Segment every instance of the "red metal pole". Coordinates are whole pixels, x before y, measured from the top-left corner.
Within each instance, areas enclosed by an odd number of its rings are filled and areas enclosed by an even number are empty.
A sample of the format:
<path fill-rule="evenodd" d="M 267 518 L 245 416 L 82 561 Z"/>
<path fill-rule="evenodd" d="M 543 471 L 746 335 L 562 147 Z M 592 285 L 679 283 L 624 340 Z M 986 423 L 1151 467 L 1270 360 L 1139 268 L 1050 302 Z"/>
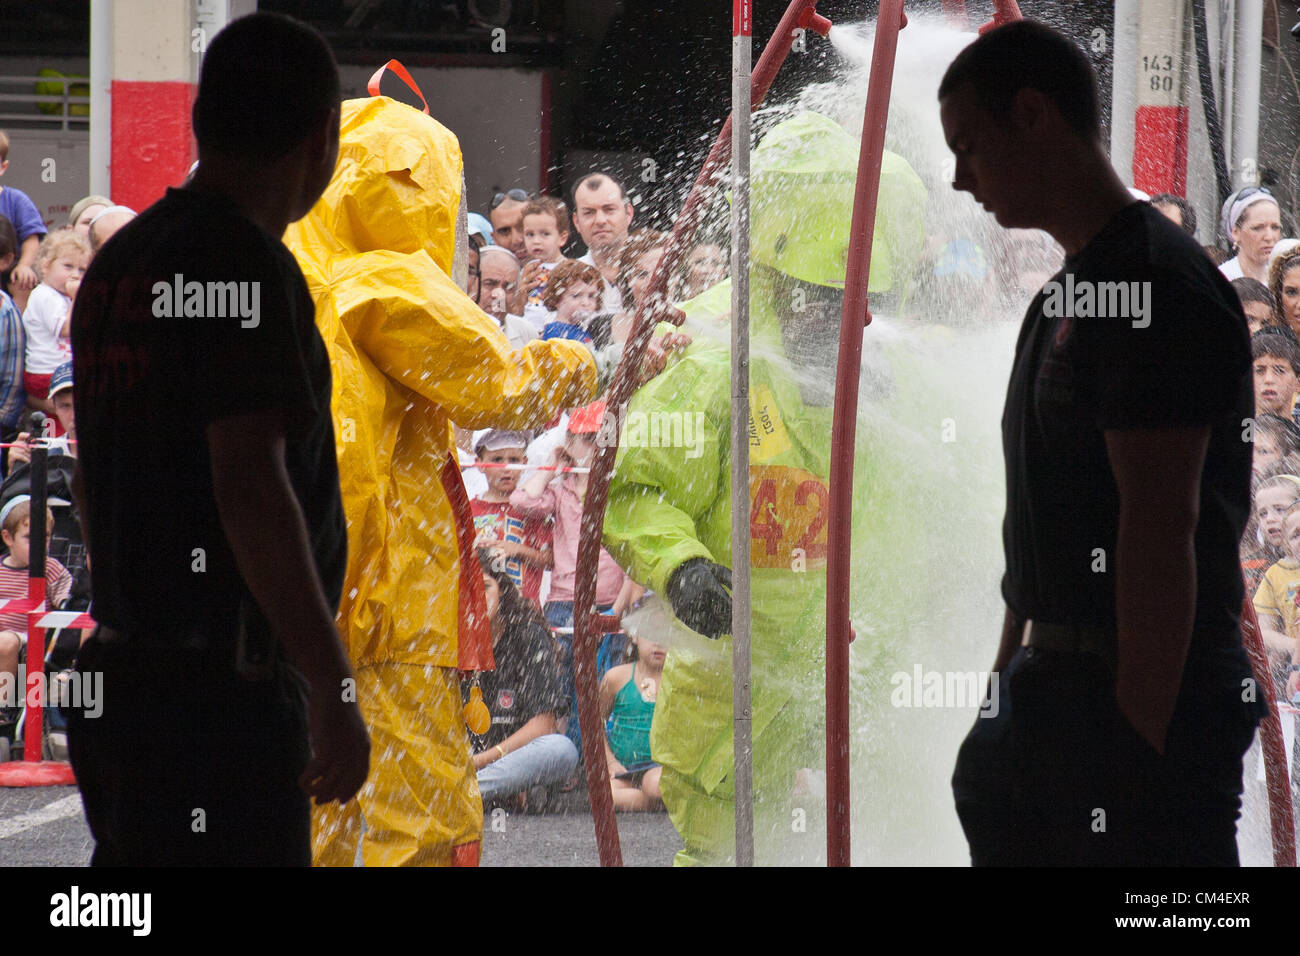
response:
<path fill-rule="evenodd" d="M 731 291 L 730 436 L 731 528 L 747 528 L 750 514 L 748 428 L 750 329 L 749 258 L 751 118 L 749 107 L 752 45 L 752 0 L 733 0 L 731 216 Z M 730 563 L 732 570 L 732 679 L 734 866 L 749 867 L 754 864 L 751 651 L 751 555 L 749 534 L 731 534 Z"/>
<path fill-rule="evenodd" d="M 978 33 L 981 35 L 1002 25 L 1022 18 L 1018 5 L 1016 0 L 994 0 L 995 9 L 992 19 L 987 23 L 980 27 Z"/>
<path fill-rule="evenodd" d="M 1273 701 L 1271 672 L 1251 597 L 1248 593 L 1243 601 L 1242 622 L 1243 644 L 1250 656 L 1255 675 L 1257 692 L 1264 693 L 1269 712 L 1260 725 L 1260 738 L 1268 793 L 1274 865 L 1278 867 L 1296 867 L 1296 859 L 1294 818 L 1285 747 L 1278 711 Z"/>
<path fill-rule="evenodd" d="M 14 787 L 64 785 L 76 783 L 69 764 L 53 761 L 42 761 L 43 745 L 43 708 L 52 700 L 51 687 L 44 673 L 45 631 L 40 623 L 46 612 L 41 610 L 46 598 L 47 583 L 45 577 L 46 556 L 47 448 L 39 442 L 31 453 L 31 488 L 28 604 L 27 621 L 27 679 L 19 691 L 27 696 L 24 720 L 24 760 L 0 765 L 0 785 Z M 38 693 L 27 694 L 29 687 Z"/>
<path fill-rule="evenodd" d="M 38 623 L 43 615 L 43 607 L 46 597 L 47 467 L 48 449 L 39 446 L 32 449 L 30 467 L 28 598 L 33 604 L 27 615 L 27 686 L 33 686 L 33 678 L 47 688 L 44 672 L 45 637 L 43 628 Z M 39 764 L 43 755 L 43 710 L 45 699 L 28 699 L 24 720 L 24 760 Z"/>
<path fill-rule="evenodd" d="M 852 493 L 861 350 L 864 323 L 870 323 L 867 295 L 881 168 L 898 33 L 905 24 L 902 0 L 882 0 L 878 15 L 855 192 L 843 305 L 832 430 L 829 494 L 826 649 L 827 821 L 827 866 L 850 866 L 849 682 L 848 667 L 850 632 L 849 611 Z"/>
<path fill-rule="evenodd" d="M 618 448 L 616 442 L 596 449 L 589 477 L 576 568 L 574 612 L 574 645 L 575 681 L 589 795 L 601 866 L 622 866 L 621 850 L 601 738 L 595 671 L 595 653 L 600 634 L 619 629 L 615 620 L 594 613 L 596 573 L 610 476 Z M 607 396 L 607 407 L 617 413 L 636 388 L 636 373 L 656 323 L 670 317 L 666 293 L 668 276 L 674 273 L 684 251 L 694 235 L 711 191 L 718 186 L 717 176 L 730 160 L 731 121 L 729 117 L 714 143 L 677 218 L 662 257 L 635 312 L 632 331 L 624 347 L 624 354 Z M 815 13 L 816 0 L 792 0 L 751 74 L 751 110 L 761 103 L 792 47 L 796 26 L 826 34 L 831 22 Z"/>
<path fill-rule="evenodd" d="M 45 612 L 46 583 L 43 566 L 39 575 L 33 563 L 29 568 L 28 600 L 32 603 L 32 609 L 27 614 L 27 637 L 26 685 L 28 689 L 40 682 L 43 690 L 48 689 L 44 673 L 44 656 L 45 650 L 44 629 L 37 624 Z M 43 756 L 43 710 L 47 700 L 35 695 L 29 695 L 24 717 L 24 760 L 34 764 L 41 763 Z M 35 538 L 32 537 L 32 550 L 35 551 Z"/>

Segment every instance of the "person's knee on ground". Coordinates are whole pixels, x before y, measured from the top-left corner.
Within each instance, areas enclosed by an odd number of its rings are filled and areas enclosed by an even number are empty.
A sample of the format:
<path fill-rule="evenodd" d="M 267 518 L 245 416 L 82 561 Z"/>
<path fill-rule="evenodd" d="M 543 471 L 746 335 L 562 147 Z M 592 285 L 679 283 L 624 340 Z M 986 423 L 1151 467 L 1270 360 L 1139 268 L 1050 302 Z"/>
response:
<path fill-rule="evenodd" d="M 660 780 L 662 773 L 662 767 L 657 766 L 647 771 L 642 781 L 641 789 L 647 800 L 647 809 L 656 810 L 662 809 L 664 805 L 662 791 L 660 787 Z"/>
<path fill-rule="evenodd" d="M 624 812 L 637 812 L 645 810 L 647 802 L 645 795 L 639 787 L 624 780 L 613 778 L 611 782 L 611 788 L 614 810 Z"/>
<path fill-rule="evenodd" d="M 534 739 L 518 750 L 480 769 L 477 774 L 480 791 L 485 810 L 491 803 L 505 800 L 538 786 L 548 787 L 558 786 L 568 780 L 578 766 L 578 752 L 572 741 L 561 733 L 551 733 Z"/>

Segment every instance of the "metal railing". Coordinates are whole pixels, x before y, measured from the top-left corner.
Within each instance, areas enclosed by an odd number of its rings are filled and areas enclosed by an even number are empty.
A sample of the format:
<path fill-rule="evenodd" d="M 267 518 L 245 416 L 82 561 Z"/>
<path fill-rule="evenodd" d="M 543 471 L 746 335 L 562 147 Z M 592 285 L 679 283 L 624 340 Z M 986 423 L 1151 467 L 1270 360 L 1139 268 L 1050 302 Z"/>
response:
<path fill-rule="evenodd" d="M 87 131 L 89 124 L 90 95 L 73 95 L 73 86 L 89 87 L 89 79 L 85 77 L 65 77 L 25 75 L 0 75 L 0 126 L 68 131 Z M 51 87 L 51 93 L 37 93 L 38 85 Z M 76 115 L 73 110 L 78 107 L 83 107 L 86 115 Z"/>

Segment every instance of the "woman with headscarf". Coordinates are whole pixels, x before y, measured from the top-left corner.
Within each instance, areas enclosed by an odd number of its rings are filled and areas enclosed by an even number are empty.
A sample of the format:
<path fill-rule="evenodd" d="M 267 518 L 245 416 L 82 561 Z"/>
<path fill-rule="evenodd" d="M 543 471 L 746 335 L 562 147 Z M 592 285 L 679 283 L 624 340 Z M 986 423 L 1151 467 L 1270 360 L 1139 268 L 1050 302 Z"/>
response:
<path fill-rule="evenodd" d="M 1267 283 L 1267 264 L 1270 252 L 1282 236 L 1280 208 L 1275 197 L 1266 188 L 1253 186 L 1241 189 L 1228 198 L 1222 207 L 1220 225 L 1223 234 L 1229 241 L 1237 256 L 1221 264 L 1220 270 L 1230 281 L 1244 276 Z"/>

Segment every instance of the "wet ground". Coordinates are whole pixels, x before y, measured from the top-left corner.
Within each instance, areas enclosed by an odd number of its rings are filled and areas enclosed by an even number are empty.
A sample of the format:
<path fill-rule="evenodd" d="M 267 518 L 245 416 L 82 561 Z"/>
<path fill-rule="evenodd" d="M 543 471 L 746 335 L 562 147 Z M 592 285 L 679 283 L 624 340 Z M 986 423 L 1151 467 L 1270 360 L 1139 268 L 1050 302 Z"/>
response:
<path fill-rule="evenodd" d="M 574 793 L 555 795 L 544 813 L 495 811 L 485 819 L 482 866 L 493 867 L 599 866 L 592 820 L 584 791 Z M 0 866 L 87 866 L 93 847 L 75 787 L 50 787 L 46 788 L 0 788 Z M 620 814 L 618 820 L 624 861 L 626 866 L 669 866 L 681 843 L 665 812 L 642 814 Z M 1254 779 L 1252 761 L 1248 756 L 1243 820 L 1239 822 L 1238 845 L 1243 866 L 1271 866 L 1266 798 L 1261 781 Z"/>
<path fill-rule="evenodd" d="M 0 788 L 0 866 L 87 866 L 93 846 L 75 787 L 52 787 L 23 789 Z M 483 865 L 495 867 L 524 866 L 599 866 L 593 826 L 585 795 L 581 791 L 559 796 L 544 814 L 499 811 L 485 820 Z M 668 866 L 681 844 L 665 813 L 619 815 L 618 819 L 625 866 Z"/>

